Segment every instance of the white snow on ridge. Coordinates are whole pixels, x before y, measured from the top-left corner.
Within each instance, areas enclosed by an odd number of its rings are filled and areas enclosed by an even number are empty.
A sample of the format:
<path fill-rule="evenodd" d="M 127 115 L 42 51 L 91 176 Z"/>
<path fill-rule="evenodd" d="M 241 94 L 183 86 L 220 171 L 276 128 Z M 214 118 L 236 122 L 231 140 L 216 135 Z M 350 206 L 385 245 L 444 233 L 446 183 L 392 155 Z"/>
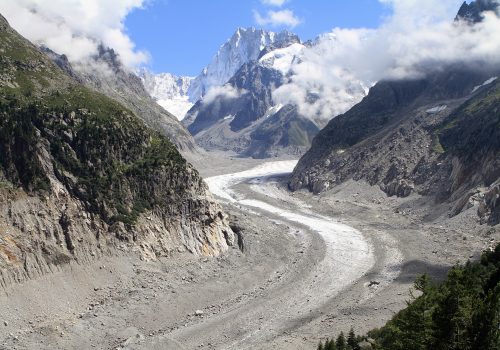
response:
<path fill-rule="evenodd" d="M 239 28 L 235 33 L 226 43 L 222 45 L 210 64 L 204 68 L 196 78 L 190 77 L 178 76 L 168 73 L 154 74 L 145 69 L 138 70 L 137 74 L 141 79 L 146 90 L 161 106 L 181 120 L 185 117 L 188 110 L 212 88 L 222 87 L 244 64 L 257 59 L 264 48 L 277 43 L 291 43 L 299 41 L 297 36 L 287 31 L 277 33 L 253 28 Z M 294 53 L 284 49 L 283 53 L 277 54 L 275 61 L 276 69 L 286 70 L 291 64 L 288 57 Z M 297 52 L 304 45 L 298 44 L 291 44 Z"/>
<path fill-rule="evenodd" d="M 259 61 L 261 65 L 266 66 L 264 67 L 272 68 L 279 71 L 285 75 L 291 70 L 293 64 L 297 57 L 300 57 L 306 47 L 302 44 L 296 43 L 287 47 L 279 49 L 274 50 L 261 57 Z"/>
<path fill-rule="evenodd" d="M 471 93 L 473 93 L 475 92 L 482 87 L 488 85 L 492 83 L 498 79 L 498 77 L 493 77 L 487 80 L 482 84 L 474 87 Z"/>
<path fill-rule="evenodd" d="M 270 107 L 264 116 L 264 118 L 268 118 L 273 115 L 277 113 L 283 108 L 283 104 L 277 104 L 277 105 Z"/>
<path fill-rule="evenodd" d="M 257 59 L 262 51 L 265 47 L 278 42 L 292 41 L 294 38 L 298 39 L 295 35 L 287 31 L 276 33 L 254 28 L 239 28 L 236 32 L 226 43 L 222 45 L 210 64 L 204 68 L 200 75 L 192 82 L 189 88 L 188 94 L 192 102 L 199 100 L 211 87 L 224 85 L 244 64 Z"/>
<path fill-rule="evenodd" d="M 437 106 L 427 110 L 425 111 L 430 114 L 435 114 L 439 113 L 443 111 L 447 108 L 447 105 L 439 105 L 441 106 Z"/>

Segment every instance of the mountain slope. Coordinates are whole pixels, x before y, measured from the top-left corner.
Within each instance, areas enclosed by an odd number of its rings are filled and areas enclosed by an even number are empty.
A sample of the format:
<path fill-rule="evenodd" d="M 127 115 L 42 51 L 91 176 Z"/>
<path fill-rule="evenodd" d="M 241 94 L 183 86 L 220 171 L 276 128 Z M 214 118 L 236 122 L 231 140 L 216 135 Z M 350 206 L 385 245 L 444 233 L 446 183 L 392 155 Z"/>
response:
<path fill-rule="evenodd" d="M 300 106 L 290 105 L 284 106 L 274 100 L 274 92 L 290 82 L 294 67 L 305 58 L 308 47 L 300 42 L 277 42 L 264 48 L 257 59 L 243 65 L 227 83 L 220 89 L 213 91 L 193 106 L 182 122 L 194 136 L 197 144 L 206 149 L 230 150 L 245 156 L 264 158 L 283 154 L 302 155 L 309 147 L 312 139 L 326 122 L 322 117 L 302 114 Z M 336 101 L 339 106 L 349 105 L 365 96 L 365 91 L 359 82 L 353 81 L 347 86 L 339 87 Z M 308 91 L 308 98 L 312 105 L 319 99 L 317 91 Z M 286 142 L 281 138 L 286 134 Z"/>
<path fill-rule="evenodd" d="M 263 65 L 258 61 L 253 61 L 245 64 L 224 87 L 223 91 L 210 99 L 206 98 L 198 102 L 188 113 L 183 123 L 188 126 L 188 130 L 193 134 L 198 145 L 206 149 L 231 150 L 245 156 L 264 158 L 283 153 L 302 154 L 308 147 L 309 143 L 319 130 L 317 125 L 297 112 L 297 108 L 290 106 L 275 105 L 272 96 L 273 89 L 283 84 L 285 78 L 279 70 Z M 283 141 L 284 134 L 289 135 L 294 134 L 304 134 L 303 137 L 287 137 L 287 141 Z"/>
<path fill-rule="evenodd" d="M 97 55 L 88 61 L 72 65 L 63 57 L 47 49 L 43 51 L 48 54 L 60 68 L 86 86 L 100 92 L 109 97 L 118 101 L 131 110 L 150 127 L 161 132 L 173 142 L 181 152 L 189 153 L 196 152 L 196 146 L 192 137 L 173 115 L 158 105 L 145 89 L 140 78 L 126 70 L 113 50 L 101 46 Z"/>
<path fill-rule="evenodd" d="M 56 270 L 59 265 L 76 261 L 80 263 L 89 262 L 100 256 L 135 251 L 150 259 L 170 255 L 178 249 L 186 249 L 195 254 L 216 255 L 225 250 L 232 241 L 233 235 L 219 207 L 212 199 L 205 184 L 195 169 L 185 161 L 170 141 L 159 133 L 146 128 L 133 112 L 117 102 L 82 85 L 55 65 L 48 57 L 10 28 L 6 20 L 0 16 L 0 114 L 0 272 L 0 284 L 4 286 Z"/>
<path fill-rule="evenodd" d="M 364 180 L 373 185 L 377 185 L 389 195 L 407 196 L 414 192 L 454 204 L 451 215 L 456 214 L 468 205 L 479 205 L 479 215 L 492 224 L 498 223 L 498 201 L 495 196 L 499 188 L 500 162 L 498 128 L 500 116 L 498 112 L 500 83 L 490 78 L 498 73 L 455 67 L 447 71 L 418 80 L 386 81 L 378 83 L 364 100 L 346 113 L 332 120 L 316 137 L 310 150 L 299 162 L 288 184 L 293 191 L 304 187 L 315 192 L 324 191 L 349 179 Z"/>

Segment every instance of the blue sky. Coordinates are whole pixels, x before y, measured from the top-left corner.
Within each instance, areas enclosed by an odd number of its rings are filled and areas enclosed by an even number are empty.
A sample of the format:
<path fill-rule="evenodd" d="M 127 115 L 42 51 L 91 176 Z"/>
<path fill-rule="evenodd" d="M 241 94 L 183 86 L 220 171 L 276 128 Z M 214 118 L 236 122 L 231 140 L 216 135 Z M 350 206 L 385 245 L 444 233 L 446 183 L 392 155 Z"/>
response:
<path fill-rule="evenodd" d="M 149 67 L 155 72 L 169 72 L 180 75 L 197 75 L 210 60 L 217 50 L 233 33 L 237 27 L 248 27 L 252 26 L 272 30 L 288 29 L 298 34 L 302 40 L 314 39 L 318 34 L 326 32 L 335 27 L 345 27 L 350 28 L 361 27 L 376 28 L 388 13 L 388 9 L 377 0 L 221 0 L 152 0 L 141 9 L 135 9 L 126 17 L 125 24 L 127 33 L 138 49 L 147 51 L 150 55 Z M 290 24 L 273 24 L 268 17 L 271 10 L 277 13 L 285 11 L 288 17 L 281 21 Z M 278 21 L 282 17 L 277 17 L 274 22 Z"/>

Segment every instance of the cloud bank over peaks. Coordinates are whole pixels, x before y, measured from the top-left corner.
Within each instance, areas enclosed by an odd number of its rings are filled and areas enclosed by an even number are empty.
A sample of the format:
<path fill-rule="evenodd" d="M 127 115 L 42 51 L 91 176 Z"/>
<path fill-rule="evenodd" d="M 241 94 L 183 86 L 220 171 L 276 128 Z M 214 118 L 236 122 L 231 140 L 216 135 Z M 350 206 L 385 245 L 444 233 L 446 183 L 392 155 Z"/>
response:
<path fill-rule="evenodd" d="M 226 100 L 231 99 L 235 99 L 240 97 L 248 91 L 242 89 L 238 89 L 229 84 L 221 86 L 217 86 L 210 88 L 201 101 L 205 104 L 209 104 L 218 99 L 222 99 Z"/>
<path fill-rule="evenodd" d="M 314 119 L 320 118 L 329 119 L 347 110 L 362 99 L 364 94 L 359 92 L 379 81 L 386 79 L 396 79 L 417 78 L 431 72 L 441 70 L 453 64 L 462 64 L 478 67 L 500 67 L 500 41 L 497 36 L 500 31 L 500 18 L 492 12 L 485 12 L 483 21 L 474 25 L 464 22 L 457 22 L 453 20 L 462 2 L 454 0 L 379 0 L 392 8 L 392 15 L 386 19 L 380 27 L 375 29 L 356 28 L 356 29 L 335 28 L 330 33 L 320 36 L 310 48 L 306 49 L 289 71 L 289 82 L 273 92 L 274 103 L 288 103 L 296 105 L 302 113 Z"/>
<path fill-rule="evenodd" d="M 34 43 L 45 46 L 60 54 L 64 54 L 73 62 L 79 62 L 97 54 L 99 43 L 111 47 L 118 53 L 125 66 L 132 68 L 148 60 L 148 53 L 137 51 L 134 44 L 125 31 L 124 21 L 127 15 L 134 9 L 142 7 L 147 0 L 116 0 L 112 1 L 92 0 L 52 0 L 48 1 L 34 0 L 0 0 L 0 11 L 7 19 L 14 29 Z"/>

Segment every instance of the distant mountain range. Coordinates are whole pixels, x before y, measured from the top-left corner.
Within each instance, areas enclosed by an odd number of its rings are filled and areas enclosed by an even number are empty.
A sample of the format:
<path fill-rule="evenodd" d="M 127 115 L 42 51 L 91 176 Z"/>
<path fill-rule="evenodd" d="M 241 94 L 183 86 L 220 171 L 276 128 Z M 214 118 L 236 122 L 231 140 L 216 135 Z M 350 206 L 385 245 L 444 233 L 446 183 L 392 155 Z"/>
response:
<path fill-rule="evenodd" d="M 315 42 L 302 43 L 299 37 L 287 31 L 276 33 L 251 28 L 245 29 L 239 28 L 235 33 L 220 49 L 212 61 L 197 78 L 176 77 L 168 73 L 154 75 L 144 70 L 138 72 L 148 92 L 165 108 L 170 111 L 177 111 L 177 115 L 195 138 L 197 144 L 206 149 L 233 151 L 242 155 L 262 158 L 285 154 L 300 155 L 308 149 L 312 139 L 328 120 L 302 115 L 295 105 L 284 105 L 274 100 L 273 91 L 289 81 L 294 65 L 304 59 L 304 51 L 318 43 L 320 39 Z M 339 92 L 339 105 L 351 106 L 360 100 L 365 96 L 366 90 L 360 82 L 352 81 Z M 309 101 L 314 102 L 318 97 L 314 91 L 309 91 Z"/>
<path fill-rule="evenodd" d="M 154 74 L 145 69 L 140 69 L 138 73 L 146 89 L 158 103 L 182 120 L 189 109 L 207 93 L 211 88 L 223 86 L 244 64 L 257 59 L 263 50 L 267 47 L 281 46 L 285 43 L 300 42 L 299 37 L 287 31 L 278 33 L 252 28 L 238 28 L 231 38 L 222 45 L 211 61 L 200 73 L 197 77 L 181 77 L 166 73 Z"/>

